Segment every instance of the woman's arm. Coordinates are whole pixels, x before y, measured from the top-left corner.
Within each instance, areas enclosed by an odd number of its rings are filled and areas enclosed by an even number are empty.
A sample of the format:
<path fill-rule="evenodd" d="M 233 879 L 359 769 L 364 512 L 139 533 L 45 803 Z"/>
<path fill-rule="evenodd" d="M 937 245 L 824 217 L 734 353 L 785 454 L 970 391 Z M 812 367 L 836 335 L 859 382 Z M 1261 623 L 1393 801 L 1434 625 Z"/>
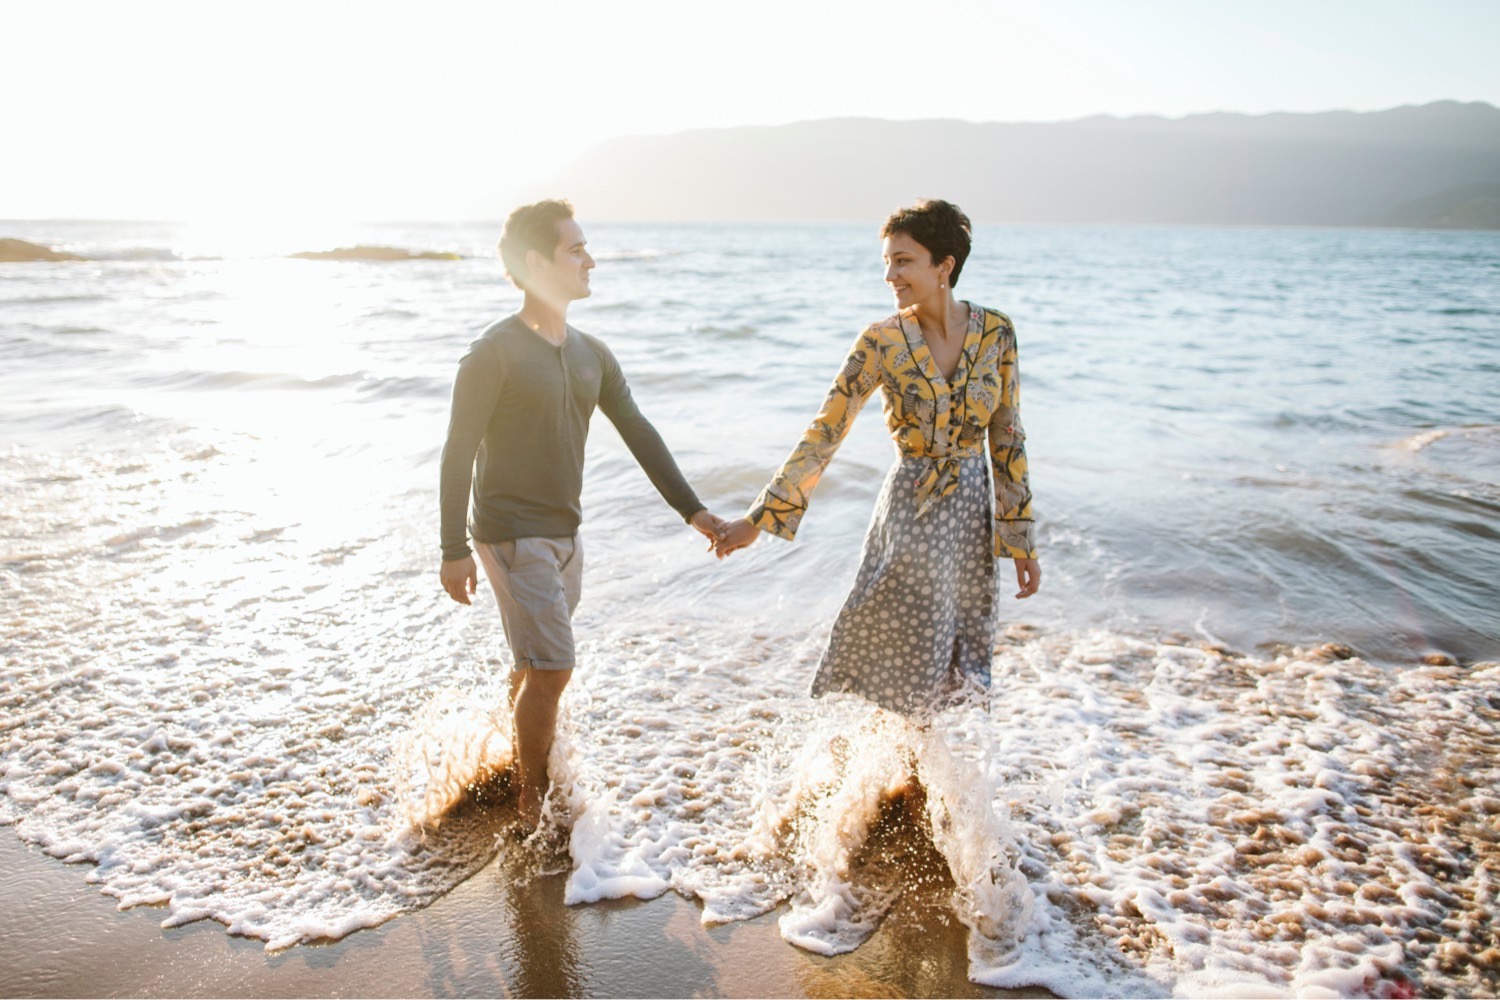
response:
<path fill-rule="evenodd" d="M 777 474 L 752 504 L 744 519 L 753 526 L 787 540 L 793 540 L 814 489 L 862 407 L 879 383 L 880 360 L 878 338 L 871 327 L 858 337 L 826 396 L 821 408 Z"/>
<path fill-rule="evenodd" d="M 998 557 L 1007 557 L 1018 560 L 1017 572 L 1020 579 L 1022 572 L 1019 560 L 1035 561 L 1037 556 L 1034 539 L 1034 526 L 1024 431 L 1019 412 L 1020 396 L 1016 340 L 1014 331 L 1007 322 L 1001 333 L 999 366 L 1000 374 L 1000 395 L 988 427 L 988 438 L 995 492 L 994 554 Z M 1023 592 L 1028 589 L 1028 581 L 1021 578 Z M 1035 592 L 1035 585 L 1031 587 L 1021 597 Z"/>

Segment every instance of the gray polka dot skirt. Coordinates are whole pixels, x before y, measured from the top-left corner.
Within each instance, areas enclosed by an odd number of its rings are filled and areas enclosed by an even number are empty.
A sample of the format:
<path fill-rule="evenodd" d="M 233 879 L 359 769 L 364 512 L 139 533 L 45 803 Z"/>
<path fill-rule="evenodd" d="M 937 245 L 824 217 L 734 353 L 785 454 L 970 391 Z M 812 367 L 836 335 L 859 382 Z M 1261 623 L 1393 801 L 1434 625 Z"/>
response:
<path fill-rule="evenodd" d="M 940 708 L 969 687 L 989 687 L 995 622 L 995 558 L 992 553 L 992 502 L 985 456 L 961 458 L 958 488 L 919 518 L 914 485 L 928 466 L 922 458 L 900 458 L 885 479 L 865 541 L 856 581 L 834 624 L 811 688 L 814 697 L 835 691 L 858 694 L 881 707 L 909 715 L 924 715 Z"/>

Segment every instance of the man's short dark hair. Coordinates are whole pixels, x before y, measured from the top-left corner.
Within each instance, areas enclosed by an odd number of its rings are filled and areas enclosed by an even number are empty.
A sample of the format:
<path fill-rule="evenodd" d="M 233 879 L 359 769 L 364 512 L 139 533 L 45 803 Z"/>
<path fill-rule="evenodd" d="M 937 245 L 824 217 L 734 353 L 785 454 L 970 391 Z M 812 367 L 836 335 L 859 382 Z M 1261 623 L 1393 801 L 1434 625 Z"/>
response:
<path fill-rule="evenodd" d="M 559 237 L 558 226 L 560 222 L 574 217 L 574 209 L 568 201 L 561 199 L 546 199 L 514 210 L 506 220 L 499 243 L 499 251 L 507 276 L 516 287 L 525 290 L 526 253 L 533 250 L 550 259 L 555 251 Z"/>
<path fill-rule="evenodd" d="M 950 255 L 955 262 L 948 280 L 949 284 L 956 287 L 963 266 L 970 251 L 972 231 L 970 220 L 956 205 L 942 200 L 926 199 L 910 207 L 900 209 L 889 216 L 879 233 L 883 239 L 899 233 L 905 233 L 929 251 L 934 266 Z"/>

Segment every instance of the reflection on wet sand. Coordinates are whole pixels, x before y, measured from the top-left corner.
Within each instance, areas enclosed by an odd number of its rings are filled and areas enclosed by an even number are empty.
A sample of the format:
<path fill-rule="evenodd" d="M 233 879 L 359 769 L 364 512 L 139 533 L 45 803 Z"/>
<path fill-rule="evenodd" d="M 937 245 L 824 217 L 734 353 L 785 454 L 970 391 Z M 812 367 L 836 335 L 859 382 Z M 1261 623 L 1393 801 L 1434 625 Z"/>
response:
<path fill-rule="evenodd" d="M 566 855 L 556 843 L 528 850 L 524 845 L 491 870 L 488 882 L 497 892 L 497 920 L 508 924 L 508 946 L 500 949 L 502 964 L 514 995 L 544 997 L 569 997 L 583 995 L 585 978 L 579 949 L 574 938 L 572 921 L 555 905 L 545 901 L 549 892 L 562 892 L 558 877 L 567 871 Z"/>

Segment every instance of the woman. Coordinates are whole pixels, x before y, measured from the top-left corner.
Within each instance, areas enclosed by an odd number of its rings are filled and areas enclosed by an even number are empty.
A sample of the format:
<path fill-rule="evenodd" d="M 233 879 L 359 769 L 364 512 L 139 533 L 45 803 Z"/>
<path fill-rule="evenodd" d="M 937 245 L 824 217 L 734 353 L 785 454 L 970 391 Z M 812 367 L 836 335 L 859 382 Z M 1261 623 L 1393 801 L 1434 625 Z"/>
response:
<path fill-rule="evenodd" d="M 882 228 L 885 280 L 893 290 L 898 312 L 861 333 L 808 431 L 746 515 L 721 534 L 714 548 L 720 558 L 752 543 L 762 530 L 791 541 L 817 484 L 860 409 L 877 386 L 884 390 L 884 416 L 899 453 L 877 501 L 854 586 L 836 621 L 811 688 L 815 697 L 831 691 L 856 692 L 885 709 L 925 716 L 974 685 L 988 688 L 995 626 L 995 560 L 1002 556 L 1013 559 L 1021 599 L 1036 593 L 1040 584 L 1019 400 L 1015 333 L 1006 315 L 953 297 L 971 242 L 971 222 L 954 204 L 934 199 L 893 213 Z M 985 462 L 986 438 L 995 483 L 992 505 Z"/>

